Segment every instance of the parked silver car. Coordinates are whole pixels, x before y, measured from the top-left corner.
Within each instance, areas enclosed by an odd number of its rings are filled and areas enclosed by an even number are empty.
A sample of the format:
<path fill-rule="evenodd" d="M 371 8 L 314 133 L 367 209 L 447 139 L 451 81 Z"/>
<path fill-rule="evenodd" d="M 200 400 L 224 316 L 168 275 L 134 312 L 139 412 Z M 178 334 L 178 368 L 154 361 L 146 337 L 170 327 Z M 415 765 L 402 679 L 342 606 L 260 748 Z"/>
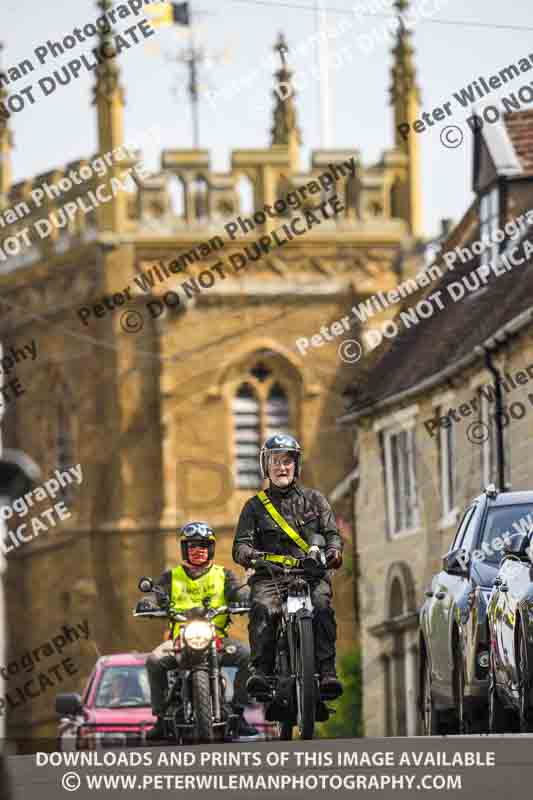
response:
<path fill-rule="evenodd" d="M 533 510 L 533 492 L 499 492 L 491 485 L 467 507 L 449 550 L 443 558 L 442 570 L 433 577 L 420 613 L 420 710 L 425 734 L 481 732 L 488 730 L 489 637 L 487 607 L 502 556 L 504 540 L 523 524 Z"/>

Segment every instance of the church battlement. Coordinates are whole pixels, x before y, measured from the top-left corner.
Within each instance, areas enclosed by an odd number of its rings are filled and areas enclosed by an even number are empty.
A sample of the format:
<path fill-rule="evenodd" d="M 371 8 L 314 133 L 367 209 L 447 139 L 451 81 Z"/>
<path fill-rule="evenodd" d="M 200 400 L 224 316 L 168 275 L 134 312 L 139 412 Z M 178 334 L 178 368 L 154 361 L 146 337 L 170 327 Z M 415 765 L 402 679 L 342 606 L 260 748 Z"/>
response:
<path fill-rule="evenodd" d="M 213 170 L 208 149 L 166 149 L 161 152 L 161 171 L 151 176 L 140 170 L 138 154 L 125 149 L 123 127 L 124 90 L 116 57 L 98 65 L 93 97 L 97 110 L 99 152 L 104 155 L 124 148 L 124 158 L 110 163 L 107 174 L 82 175 L 96 161 L 83 158 L 12 185 L 10 162 L 12 135 L 4 120 L 0 126 L 0 262 L 14 256 L 12 267 L 47 258 L 102 236 L 126 236 L 129 240 L 178 239 L 185 245 L 218 233 L 230 220 L 282 207 L 290 194 L 310 187 L 299 208 L 310 210 L 336 197 L 342 210 L 326 220 L 317 235 L 328 241 L 342 234 L 342 241 L 379 230 L 388 241 L 420 235 L 418 143 L 411 137 L 408 143 L 400 139 L 373 165 L 364 165 L 357 149 L 312 150 L 308 170 L 300 165 L 301 132 L 298 125 L 291 71 L 287 62 L 288 47 L 281 33 L 274 48 L 282 62 L 275 74 L 274 104 L 270 146 L 262 149 L 238 149 L 231 152 L 231 167 L 226 173 Z M 391 98 L 396 122 L 409 122 L 418 112 L 419 94 L 408 31 L 400 27 L 392 72 Z M 279 223 L 279 217 L 290 219 L 294 211 L 287 207 L 258 225 L 266 235 Z M 325 186 L 317 180 L 325 170 L 333 170 L 335 181 Z M 110 7 L 111 0 L 99 0 L 102 11 Z M 121 184 L 127 173 L 133 179 L 127 188 Z M 17 250 L 22 239 L 26 242 L 26 252 Z M 354 168 L 343 172 L 342 165 L 350 162 Z M 112 33 L 101 33 L 104 44 Z M 0 99 L 5 98 L 6 90 L 0 86 Z M 81 175 L 81 180 L 71 179 L 72 173 Z"/>

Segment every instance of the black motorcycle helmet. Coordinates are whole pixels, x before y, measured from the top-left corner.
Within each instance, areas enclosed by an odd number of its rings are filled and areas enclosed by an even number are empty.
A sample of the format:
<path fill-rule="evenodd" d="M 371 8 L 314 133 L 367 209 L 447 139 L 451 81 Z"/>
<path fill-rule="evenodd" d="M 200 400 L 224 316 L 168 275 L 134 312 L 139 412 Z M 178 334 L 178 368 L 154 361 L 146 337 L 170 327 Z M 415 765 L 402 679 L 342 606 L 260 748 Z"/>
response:
<path fill-rule="evenodd" d="M 301 470 L 303 455 L 300 445 L 294 437 L 288 434 L 275 434 L 267 439 L 264 443 L 260 451 L 260 463 L 262 478 L 268 478 L 268 462 L 270 454 L 277 452 L 286 452 L 295 456 L 295 478 L 299 477 Z"/>
<path fill-rule="evenodd" d="M 188 551 L 189 545 L 198 546 L 207 546 L 208 550 L 208 560 L 210 561 L 214 558 L 216 538 L 212 529 L 208 523 L 204 522 L 190 522 L 183 527 L 179 533 L 182 559 L 189 564 Z"/>

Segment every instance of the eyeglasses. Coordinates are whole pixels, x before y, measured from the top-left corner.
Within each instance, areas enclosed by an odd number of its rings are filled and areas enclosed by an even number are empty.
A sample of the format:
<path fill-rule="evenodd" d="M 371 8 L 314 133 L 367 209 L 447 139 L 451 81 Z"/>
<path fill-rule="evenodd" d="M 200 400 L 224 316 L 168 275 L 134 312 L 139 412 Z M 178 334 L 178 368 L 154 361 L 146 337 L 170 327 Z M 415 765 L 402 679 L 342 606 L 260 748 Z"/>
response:
<path fill-rule="evenodd" d="M 286 455 L 282 456 L 271 456 L 270 465 L 274 467 L 279 467 L 284 466 L 288 467 L 295 463 L 294 457 L 290 455 Z"/>

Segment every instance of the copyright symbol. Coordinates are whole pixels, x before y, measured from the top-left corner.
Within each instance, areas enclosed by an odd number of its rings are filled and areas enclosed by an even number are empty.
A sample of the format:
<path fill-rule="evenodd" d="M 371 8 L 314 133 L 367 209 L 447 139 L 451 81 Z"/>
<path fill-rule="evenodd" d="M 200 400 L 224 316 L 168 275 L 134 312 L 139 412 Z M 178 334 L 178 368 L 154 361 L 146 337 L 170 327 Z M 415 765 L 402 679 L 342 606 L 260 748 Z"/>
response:
<path fill-rule="evenodd" d="M 71 792 L 77 791 L 81 785 L 81 779 L 77 773 L 71 772 L 64 775 L 61 782 L 64 789 Z"/>
<path fill-rule="evenodd" d="M 123 313 L 120 319 L 120 324 L 124 332 L 129 333 L 136 333 L 142 329 L 144 325 L 143 315 L 139 312 L 134 310 L 130 310 Z"/>
<path fill-rule="evenodd" d="M 479 421 L 471 423 L 468 427 L 466 434 L 469 441 L 474 444 L 481 444 L 488 440 L 490 435 L 490 426 L 487 424 Z"/>
<path fill-rule="evenodd" d="M 340 344 L 338 350 L 338 354 L 341 360 L 346 363 L 352 364 L 358 361 L 361 356 L 363 351 L 361 345 L 357 340 L 347 339 Z"/>
<path fill-rule="evenodd" d="M 460 127 L 455 125 L 450 125 L 443 128 L 440 135 L 440 139 L 443 146 L 450 149 L 454 149 L 460 146 L 464 138 L 463 133 Z M 458 135 L 453 135 L 456 131 Z"/>

